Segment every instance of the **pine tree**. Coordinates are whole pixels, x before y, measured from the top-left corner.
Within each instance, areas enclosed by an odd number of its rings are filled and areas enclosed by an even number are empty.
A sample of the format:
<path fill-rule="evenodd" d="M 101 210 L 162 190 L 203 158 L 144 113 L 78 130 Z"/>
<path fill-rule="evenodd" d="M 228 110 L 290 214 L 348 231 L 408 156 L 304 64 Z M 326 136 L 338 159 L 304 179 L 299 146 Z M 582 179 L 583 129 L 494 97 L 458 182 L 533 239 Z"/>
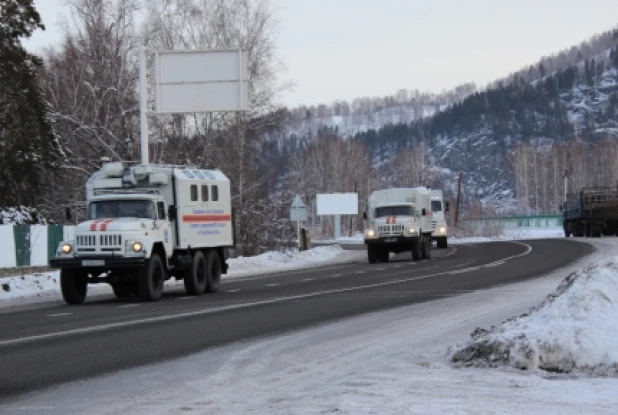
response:
<path fill-rule="evenodd" d="M 37 81 L 37 70 L 43 65 L 40 59 L 26 51 L 21 44 L 21 39 L 30 37 L 34 30 L 44 28 L 39 15 L 34 6 L 32 0 L 3 0 L 0 4 L 0 195 L 0 207 L 23 205 L 31 207 L 36 206 L 49 173 L 54 168 L 59 152 L 59 147 L 50 122 L 47 117 L 48 106 L 42 97 Z"/>

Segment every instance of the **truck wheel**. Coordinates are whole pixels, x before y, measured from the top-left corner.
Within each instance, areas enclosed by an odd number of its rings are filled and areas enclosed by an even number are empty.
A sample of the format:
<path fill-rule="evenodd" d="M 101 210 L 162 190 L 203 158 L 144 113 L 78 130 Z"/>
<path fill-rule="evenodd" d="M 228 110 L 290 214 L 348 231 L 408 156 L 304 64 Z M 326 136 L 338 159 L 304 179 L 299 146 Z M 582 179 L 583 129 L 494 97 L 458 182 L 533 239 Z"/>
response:
<path fill-rule="evenodd" d="M 185 273 L 184 284 L 187 294 L 192 295 L 198 295 L 204 293 L 206 288 L 208 271 L 205 257 L 201 251 L 198 251 L 194 254 L 191 269 Z"/>
<path fill-rule="evenodd" d="M 162 261 L 158 254 L 153 253 L 146 266 L 139 271 L 137 289 L 138 287 L 138 294 L 141 299 L 145 301 L 153 301 L 158 300 L 162 297 L 163 287 L 165 279 L 165 269 Z"/>
<path fill-rule="evenodd" d="M 441 238 L 437 238 L 437 247 L 440 249 L 444 249 L 448 247 L 447 237 L 439 237 Z"/>
<path fill-rule="evenodd" d="M 206 293 L 215 293 L 219 290 L 222 270 L 220 257 L 216 251 L 212 250 L 208 252 L 207 259 L 208 268 L 207 277 L 207 283 L 205 289 Z"/>
<path fill-rule="evenodd" d="M 429 259 L 431 256 L 431 237 L 426 235 L 422 236 L 421 243 L 421 253 L 422 259 Z"/>
<path fill-rule="evenodd" d="M 379 251 L 378 256 L 378 260 L 381 262 L 385 263 L 389 262 L 390 257 L 390 253 L 387 248 L 383 248 Z"/>
<path fill-rule="evenodd" d="M 123 284 L 111 284 L 111 286 L 115 296 L 120 299 L 133 297 L 136 294 L 136 290 L 134 286 Z"/>
<path fill-rule="evenodd" d="M 415 261 L 420 260 L 422 257 L 421 246 L 421 242 L 420 238 L 416 238 L 418 239 L 413 240 L 411 248 L 412 259 Z"/>
<path fill-rule="evenodd" d="M 368 261 L 370 264 L 374 264 L 378 262 L 378 257 L 376 247 L 372 245 L 368 245 L 367 248 Z"/>
<path fill-rule="evenodd" d="M 82 271 L 70 269 L 61 269 L 60 274 L 60 284 L 63 298 L 67 304 L 80 304 L 84 302 L 87 294 L 88 275 Z"/>

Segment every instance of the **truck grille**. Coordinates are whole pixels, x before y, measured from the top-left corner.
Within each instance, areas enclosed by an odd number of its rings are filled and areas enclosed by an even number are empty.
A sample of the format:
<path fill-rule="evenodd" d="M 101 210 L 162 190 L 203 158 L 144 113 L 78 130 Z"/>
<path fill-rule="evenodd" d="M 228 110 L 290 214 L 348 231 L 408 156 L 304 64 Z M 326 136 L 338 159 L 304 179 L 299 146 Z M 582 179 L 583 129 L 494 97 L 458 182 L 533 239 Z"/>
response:
<path fill-rule="evenodd" d="M 76 238 L 77 246 L 83 246 L 87 247 L 92 246 L 96 246 L 96 236 L 94 235 L 77 235 Z"/>
<path fill-rule="evenodd" d="M 432 221 L 432 231 L 435 231 L 437 226 L 437 221 Z"/>
<path fill-rule="evenodd" d="M 104 235 L 100 235 L 100 245 L 104 247 L 111 246 L 121 246 L 121 236 L 119 235 L 110 235 L 106 234 Z"/>
<path fill-rule="evenodd" d="M 393 224 L 391 225 L 378 225 L 377 230 L 379 235 L 390 235 L 399 234 L 397 235 L 403 234 L 404 230 L 404 225 L 400 224 Z"/>
<path fill-rule="evenodd" d="M 122 237 L 118 234 L 102 234 L 98 235 L 76 235 L 76 248 L 77 252 L 90 253 L 101 253 L 118 252 L 122 251 Z"/>

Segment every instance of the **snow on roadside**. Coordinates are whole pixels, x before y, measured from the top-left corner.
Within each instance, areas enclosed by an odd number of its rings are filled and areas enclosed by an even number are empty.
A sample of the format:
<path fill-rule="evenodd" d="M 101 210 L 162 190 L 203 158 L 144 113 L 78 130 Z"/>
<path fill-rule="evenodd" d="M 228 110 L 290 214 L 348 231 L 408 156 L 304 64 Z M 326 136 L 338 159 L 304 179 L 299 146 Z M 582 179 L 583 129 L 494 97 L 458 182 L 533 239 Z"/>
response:
<path fill-rule="evenodd" d="M 513 228 L 505 231 L 502 236 L 496 237 L 455 237 L 449 238 L 449 244 L 457 244 L 472 243 L 489 242 L 515 240 L 534 239 L 565 237 L 562 228 Z"/>
<path fill-rule="evenodd" d="M 567 373 L 577 372 L 591 375 L 608 376 L 618 376 L 618 352 L 615 347 L 618 342 L 618 256 L 610 259 L 593 263 L 565 278 L 555 291 L 540 304 L 519 317 L 511 318 L 500 325 L 487 330 L 478 327 L 472 334 L 472 340 L 455 346 L 450 350 L 448 358 L 456 366 L 490 367 L 507 366 L 530 370 L 540 369 L 552 372 Z"/>
<path fill-rule="evenodd" d="M 223 275 L 223 279 L 239 278 L 264 274 L 268 274 L 303 269 L 333 263 L 349 261 L 359 257 L 359 252 L 344 251 L 339 245 L 317 247 L 306 251 L 275 252 L 274 251 L 251 257 L 243 257 L 233 258 L 228 260 L 230 267 L 227 275 Z M 0 303 L 18 300 L 25 302 L 29 299 L 60 299 L 59 274 L 58 270 L 45 273 L 4 278 L 0 278 Z M 89 286 L 89 294 L 112 294 L 111 288 L 106 284 L 100 284 L 95 286 Z M 174 288 L 184 283 L 173 280 L 166 282 L 166 287 Z"/>
<path fill-rule="evenodd" d="M 297 252 L 278 252 L 274 251 L 251 257 L 240 257 L 227 260 L 231 268 L 225 278 L 236 278 L 243 277 L 265 273 L 279 272 L 302 269 L 316 265 L 327 263 L 331 263 L 334 259 L 348 259 L 352 256 L 358 256 L 357 253 L 353 253 L 349 251 L 345 251 L 338 245 L 326 246 L 316 247 L 306 251 Z"/>

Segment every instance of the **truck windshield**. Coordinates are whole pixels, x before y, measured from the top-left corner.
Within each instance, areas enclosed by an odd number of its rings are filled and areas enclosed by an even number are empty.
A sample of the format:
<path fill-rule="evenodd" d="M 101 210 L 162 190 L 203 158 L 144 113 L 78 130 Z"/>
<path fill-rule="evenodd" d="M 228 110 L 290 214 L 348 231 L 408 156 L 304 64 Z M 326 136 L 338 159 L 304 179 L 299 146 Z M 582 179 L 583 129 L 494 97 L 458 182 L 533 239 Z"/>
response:
<path fill-rule="evenodd" d="M 413 216 L 413 207 L 409 206 L 386 206 L 384 207 L 380 207 L 376 208 L 375 213 L 375 218 L 394 216 Z"/>
<path fill-rule="evenodd" d="M 441 201 L 432 201 L 431 204 L 431 208 L 432 212 L 441 212 L 442 210 L 442 205 Z"/>
<path fill-rule="evenodd" d="M 88 212 L 88 219 L 98 219 L 109 218 L 130 217 L 156 219 L 154 204 L 151 200 L 112 200 L 108 201 L 97 201 L 89 203 Z"/>

